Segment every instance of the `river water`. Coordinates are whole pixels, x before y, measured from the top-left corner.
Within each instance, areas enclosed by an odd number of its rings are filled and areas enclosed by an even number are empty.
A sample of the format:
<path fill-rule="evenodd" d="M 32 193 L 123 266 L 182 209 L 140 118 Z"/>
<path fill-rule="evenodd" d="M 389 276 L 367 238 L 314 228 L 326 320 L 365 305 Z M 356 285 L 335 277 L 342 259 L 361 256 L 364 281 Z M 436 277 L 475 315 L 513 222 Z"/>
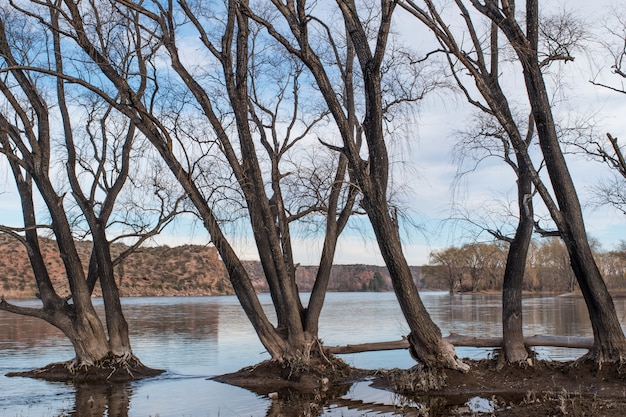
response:
<path fill-rule="evenodd" d="M 61 333 L 43 321 L 14 315 L 0 311 L 0 417 L 79 416 L 117 417 L 134 416 L 159 416 L 214 417 L 276 415 L 276 400 L 207 379 L 213 376 L 235 371 L 268 358 L 234 296 L 217 297 L 149 298 L 124 298 L 123 304 L 130 327 L 134 352 L 147 365 L 168 371 L 159 377 L 126 384 L 96 387 L 71 385 L 3 376 L 8 372 L 26 370 L 73 358 L 73 349 Z M 320 336 L 326 345 L 335 345 L 397 340 L 408 333 L 408 328 L 401 314 L 393 293 L 329 293 L 321 320 Z M 500 296 L 478 294 L 453 296 L 440 292 L 425 292 L 421 295 L 434 321 L 441 327 L 443 334 L 454 333 L 471 336 L 500 336 Z M 525 334 L 591 336 L 591 330 L 584 302 L 579 298 L 527 296 L 524 300 Z M 329 416 L 391 415 L 405 400 L 389 392 L 372 388 L 366 380 L 349 387 L 339 400 L 319 405 L 314 414 Z M 343 355 L 343 359 L 353 366 L 363 368 L 409 368 L 415 364 L 406 350 Z M 586 351 L 560 348 L 538 348 L 539 359 L 566 360 L 576 358 Z M 490 356 L 492 349 L 457 348 L 459 357 L 480 358 Z M 624 299 L 615 299 L 620 319 L 624 322 L 626 307 Z M 267 309 L 271 311 L 271 301 L 266 293 L 260 298 Z M 36 301 L 21 303 L 36 306 Z"/>

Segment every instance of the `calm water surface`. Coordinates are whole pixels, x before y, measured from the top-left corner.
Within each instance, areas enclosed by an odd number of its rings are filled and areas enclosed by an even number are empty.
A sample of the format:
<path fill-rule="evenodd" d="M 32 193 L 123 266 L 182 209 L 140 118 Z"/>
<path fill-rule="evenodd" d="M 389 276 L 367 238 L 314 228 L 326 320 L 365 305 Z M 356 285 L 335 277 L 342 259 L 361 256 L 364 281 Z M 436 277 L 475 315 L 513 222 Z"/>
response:
<path fill-rule="evenodd" d="M 234 296 L 186 298 L 129 298 L 122 300 L 130 326 L 134 351 L 146 365 L 167 370 L 162 376 L 128 384 L 97 387 L 44 382 L 25 378 L 6 378 L 6 372 L 26 370 L 73 358 L 73 349 L 61 333 L 42 321 L 0 312 L 0 417 L 77 416 L 160 416 L 214 417 L 283 415 L 293 413 L 332 416 L 392 415 L 402 399 L 388 392 L 375 389 L 363 382 L 347 387 L 340 400 L 314 405 L 315 399 L 306 399 L 306 409 L 290 410 L 286 405 L 238 388 L 212 381 L 208 378 L 252 365 L 268 358 Z M 408 328 L 401 314 L 393 293 L 330 293 L 322 315 L 320 335 L 326 345 L 397 340 L 408 333 Z M 451 295 L 437 292 L 423 294 L 423 299 L 432 317 L 444 334 L 455 333 L 471 336 L 500 336 L 500 297 L 496 295 Z M 555 297 L 527 297 L 524 301 L 525 334 L 542 334 L 590 336 L 591 330 L 583 299 Z M 410 368 L 414 363 L 406 350 L 345 355 L 343 359 L 353 366 L 365 368 Z M 538 350 L 540 358 L 561 360 L 579 357 L 585 351 L 559 348 L 542 348 Z M 490 349 L 458 348 L 459 357 L 482 358 L 492 353 Z M 626 314 L 625 299 L 616 299 L 616 306 L 622 323 Z M 266 293 L 260 297 L 266 309 L 271 310 L 270 298 Z"/>

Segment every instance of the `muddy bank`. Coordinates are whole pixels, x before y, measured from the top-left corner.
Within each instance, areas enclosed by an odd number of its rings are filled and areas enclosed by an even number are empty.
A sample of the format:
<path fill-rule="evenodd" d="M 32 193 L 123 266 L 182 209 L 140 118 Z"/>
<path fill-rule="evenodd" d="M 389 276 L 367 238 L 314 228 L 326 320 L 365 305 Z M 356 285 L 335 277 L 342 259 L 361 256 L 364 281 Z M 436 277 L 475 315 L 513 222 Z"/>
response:
<path fill-rule="evenodd" d="M 267 396 L 272 393 L 288 390 L 292 390 L 302 393 L 312 393 L 320 391 L 326 391 L 334 387 L 343 387 L 368 376 L 369 371 L 352 368 L 339 358 L 330 358 L 324 361 L 320 361 L 311 366 L 301 367 L 295 366 L 289 367 L 283 364 L 268 360 L 254 366 L 247 367 L 235 372 L 210 378 L 216 381 L 244 388 L 257 394 Z"/>

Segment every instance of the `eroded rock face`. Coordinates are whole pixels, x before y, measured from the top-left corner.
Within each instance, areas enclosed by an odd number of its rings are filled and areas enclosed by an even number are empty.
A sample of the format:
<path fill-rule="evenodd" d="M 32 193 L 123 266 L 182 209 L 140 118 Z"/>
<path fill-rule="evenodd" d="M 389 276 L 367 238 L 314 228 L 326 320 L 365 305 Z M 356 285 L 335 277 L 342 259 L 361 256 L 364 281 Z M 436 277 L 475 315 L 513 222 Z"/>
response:
<path fill-rule="evenodd" d="M 176 247 L 161 246 L 144 248 L 132 254 L 115 268 L 115 276 L 120 295 L 124 297 L 147 296 L 196 296 L 233 294 L 226 270 L 218 255 L 216 248 L 212 246 L 196 245 L 185 245 Z M 0 276 L 0 294 L 9 299 L 33 299 L 38 292 L 24 247 L 16 241 L 0 235 L 0 268 L 7 276 Z M 41 239 L 42 250 L 53 284 L 62 297 L 69 294 L 69 290 L 64 267 L 55 241 L 50 239 Z M 91 251 L 91 242 L 77 242 L 76 246 L 85 266 L 89 264 L 89 258 Z M 129 247 L 123 244 L 116 243 L 111 246 L 111 253 L 114 258 Z M 94 291 L 95 296 L 101 296 L 100 289 L 97 285 Z"/>

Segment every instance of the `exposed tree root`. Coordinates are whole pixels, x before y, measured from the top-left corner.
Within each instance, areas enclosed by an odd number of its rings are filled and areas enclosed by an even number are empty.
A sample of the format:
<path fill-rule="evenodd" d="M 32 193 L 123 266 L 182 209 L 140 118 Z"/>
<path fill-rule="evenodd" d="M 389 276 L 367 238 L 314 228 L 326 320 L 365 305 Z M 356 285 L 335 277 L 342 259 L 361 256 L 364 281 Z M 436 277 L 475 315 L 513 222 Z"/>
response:
<path fill-rule="evenodd" d="M 492 353 L 492 357 L 497 364 L 497 369 L 502 369 L 508 366 L 518 367 L 523 369 L 534 366 L 537 359 L 537 355 L 535 351 L 526 345 L 526 355 L 525 359 L 519 360 L 508 360 L 504 351 L 504 348 L 498 348 L 494 349 Z"/>
<path fill-rule="evenodd" d="M 421 364 L 419 364 L 407 370 L 402 369 L 380 370 L 379 374 L 381 378 L 386 378 L 388 386 L 395 392 L 402 394 L 428 391 L 441 389 L 446 386 L 446 375 L 443 369 L 434 369 L 428 368 Z"/>
<path fill-rule="evenodd" d="M 156 376 L 165 371 L 146 367 L 135 355 L 115 356 L 111 355 L 95 363 L 77 363 L 75 360 L 64 362 L 53 363 L 41 368 L 33 370 L 20 372 L 11 372 L 6 375 L 10 377 L 20 376 L 46 380 L 50 381 L 73 382 L 126 382 Z"/>
<path fill-rule="evenodd" d="M 596 349 L 591 349 L 589 352 L 582 356 L 572 363 L 571 367 L 586 367 L 600 372 L 604 370 L 610 370 L 611 372 L 615 372 L 625 378 L 626 378 L 626 355 L 619 353 L 611 355 L 606 355 Z"/>

